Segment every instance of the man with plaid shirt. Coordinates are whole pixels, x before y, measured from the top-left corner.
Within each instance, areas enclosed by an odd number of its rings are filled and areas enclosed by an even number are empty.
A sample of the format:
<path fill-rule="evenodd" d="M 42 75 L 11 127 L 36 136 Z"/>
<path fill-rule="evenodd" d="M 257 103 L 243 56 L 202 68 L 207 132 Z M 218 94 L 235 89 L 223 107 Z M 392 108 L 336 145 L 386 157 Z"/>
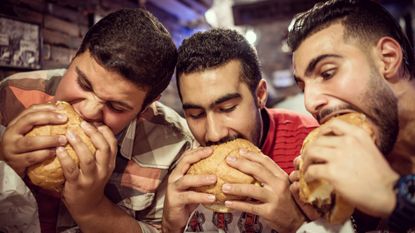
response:
<path fill-rule="evenodd" d="M 5 179 L 18 179 L 22 177 L 36 199 L 42 232 L 157 232 L 160 227 L 166 179 L 171 167 L 183 151 L 192 147 L 193 140 L 185 122 L 177 113 L 156 101 L 171 79 L 177 57 L 177 51 L 166 29 L 149 12 L 139 9 L 124 9 L 108 15 L 90 29 L 75 57 L 67 69 L 19 73 L 7 78 L 0 83 L 0 163 L 6 162 L 13 169 L 4 174 Z M 85 121 L 81 124 L 86 134 L 90 136 L 97 150 L 95 154 L 89 154 L 82 150 L 83 143 L 71 131 L 64 136 L 48 136 L 29 138 L 24 135 L 36 125 L 59 124 L 67 121 L 66 116 L 61 116 L 54 111 L 55 107 L 51 103 L 60 100 L 69 102 Z M 26 168 L 34 164 L 56 156 L 59 158 L 66 180 L 64 189 L 61 194 L 52 193 L 35 186 L 25 176 Z M 76 166 L 64 150 L 59 149 L 67 143 L 71 143 L 81 160 L 80 167 Z M 25 217 L 15 215 L 10 217 L 22 221 L 24 226 Z M 39 229 L 30 229 L 32 233 Z"/>

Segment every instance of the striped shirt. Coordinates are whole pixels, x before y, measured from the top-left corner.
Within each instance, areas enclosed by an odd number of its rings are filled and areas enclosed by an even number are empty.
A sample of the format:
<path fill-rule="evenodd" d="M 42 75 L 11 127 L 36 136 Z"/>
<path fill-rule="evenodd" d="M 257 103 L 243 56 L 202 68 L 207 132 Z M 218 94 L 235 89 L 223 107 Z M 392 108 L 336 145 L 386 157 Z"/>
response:
<path fill-rule="evenodd" d="M 266 109 L 269 117 L 269 126 L 267 136 L 263 146 L 262 147 L 262 152 L 272 158 L 283 170 L 289 174 L 294 170 L 293 160 L 300 154 L 303 141 L 310 131 L 318 126 L 317 122 L 313 117 L 306 115 L 292 112 L 292 111 L 281 109 Z"/>
<path fill-rule="evenodd" d="M 106 196 L 138 221 L 144 232 L 155 232 L 161 228 L 162 210 L 167 177 L 173 165 L 182 153 L 182 152 L 196 145 L 184 119 L 171 109 L 156 101 L 142 114 L 131 122 L 118 136 L 118 143 L 119 147 L 115 169 L 105 189 Z M 0 135 L 2 135 L 9 122 L 25 109 L 34 104 L 46 103 L 53 98 L 57 86 L 65 71 L 64 69 L 54 70 L 38 71 L 15 74 L 3 80 L 0 84 Z M 38 203 L 42 232 L 79 232 L 79 229 L 60 200 L 50 195 L 26 181 Z"/>

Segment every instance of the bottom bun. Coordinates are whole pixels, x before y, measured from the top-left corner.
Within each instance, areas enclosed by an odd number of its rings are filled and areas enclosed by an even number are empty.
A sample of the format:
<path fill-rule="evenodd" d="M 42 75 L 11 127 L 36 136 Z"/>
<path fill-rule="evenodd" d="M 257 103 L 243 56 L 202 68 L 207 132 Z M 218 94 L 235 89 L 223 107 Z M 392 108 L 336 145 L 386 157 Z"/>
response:
<path fill-rule="evenodd" d="M 231 212 L 231 209 L 227 207 L 223 204 L 203 204 L 203 206 L 215 212 L 223 213 L 227 213 Z"/>

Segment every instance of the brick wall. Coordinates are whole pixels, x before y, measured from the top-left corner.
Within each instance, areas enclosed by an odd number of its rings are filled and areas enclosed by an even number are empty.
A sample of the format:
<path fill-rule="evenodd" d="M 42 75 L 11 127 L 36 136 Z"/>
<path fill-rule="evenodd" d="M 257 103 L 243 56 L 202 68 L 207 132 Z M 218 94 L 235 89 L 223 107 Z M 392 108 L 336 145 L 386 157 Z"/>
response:
<path fill-rule="evenodd" d="M 41 63 L 42 69 L 59 68 L 66 67 L 74 56 L 81 41 L 83 36 L 88 29 L 88 13 L 90 13 L 89 5 L 83 4 L 81 0 L 67 1 L 28 0 L 2 0 L 0 4 L 0 14 L 16 19 L 33 23 L 40 25 L 41 43 Z M 22 70 L 11 68 L 0 67 L 0 78 L 3 78 L 11 74 Z"/>

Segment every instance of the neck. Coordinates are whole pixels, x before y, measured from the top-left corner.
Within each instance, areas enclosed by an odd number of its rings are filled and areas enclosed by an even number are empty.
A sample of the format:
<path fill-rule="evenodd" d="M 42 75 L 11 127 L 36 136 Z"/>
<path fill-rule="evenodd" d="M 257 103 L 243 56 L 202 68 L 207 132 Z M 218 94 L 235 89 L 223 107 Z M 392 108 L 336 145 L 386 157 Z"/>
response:
<path fill-rule="evenodd" d="M 269 126 L 269 117 L 265 109 L 261 109 L 260 112 L 261 121 L 260 119 L 261 127 L 259 143 L 258 147 L 261 148 L 262 148 L 265 142 L 265 140 L 267 137 Z"/>
<path fill-rule="evenodd" d="M 415 105 L 414 101 L 415 91 L 415 80 L 404 80 L 393 85 L 398 101 L 399 130 L 398 138 L 393 149 L 391 153 L 388 157 L 388 159 L 393 169 L 402 175 L 403 174 L 415 173 L 415 142 L 414 144 L 415 136 Z"/>

